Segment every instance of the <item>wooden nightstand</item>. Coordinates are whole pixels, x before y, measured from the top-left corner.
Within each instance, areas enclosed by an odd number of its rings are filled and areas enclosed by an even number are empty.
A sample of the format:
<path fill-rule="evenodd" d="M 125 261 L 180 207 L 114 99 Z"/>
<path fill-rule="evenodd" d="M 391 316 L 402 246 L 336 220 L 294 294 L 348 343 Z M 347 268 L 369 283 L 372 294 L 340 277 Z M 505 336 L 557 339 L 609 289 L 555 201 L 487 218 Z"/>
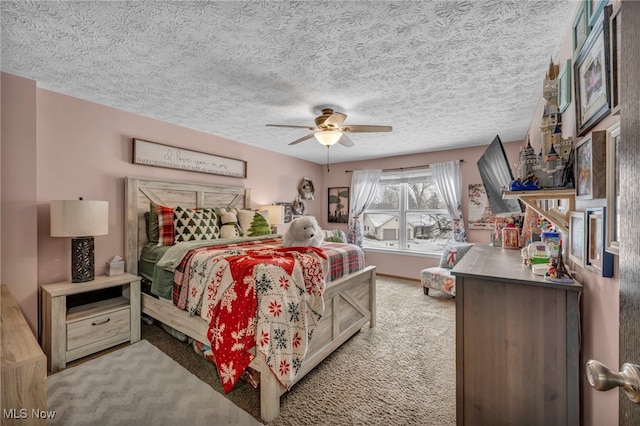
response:
<path fill-rule="evenodd" d="M 115 276 L 97 276 L 93 281 L 82 283 L 63 282 L 41 286 L 41 312 L 43 324 L 41 344 L 47 356 L 49 370 L 53 373 L 65 367 L 67 362 L 89 355 L 118 344 L 129 341 L 133 343 L 140 340 L 140 277 L 129 273 Z M 128 296 L 112 298 L 67 309 L 67 296 L 114 287 L 123 286 L 125 296 L 128 289 Z"/>

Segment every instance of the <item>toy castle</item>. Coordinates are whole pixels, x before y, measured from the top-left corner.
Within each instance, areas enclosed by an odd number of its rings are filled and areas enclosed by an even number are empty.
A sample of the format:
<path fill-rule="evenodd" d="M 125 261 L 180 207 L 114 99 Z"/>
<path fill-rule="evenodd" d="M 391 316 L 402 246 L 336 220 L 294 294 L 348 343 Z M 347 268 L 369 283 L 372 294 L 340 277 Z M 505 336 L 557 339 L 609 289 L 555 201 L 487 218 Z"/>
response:
<path fill-rule="evenodd" d="M 557 76 L 559 67 L 551 61 L 543 86 L 543 97 L 545 104 L 540 126 L 541 136 L 541 149 L 539 153 L 535 153 L 528 137 L 526 147 L 520 149 L 519 160 L 516 164 L 517 172 L 517 178 L 511 186 L 510 190 L 573 187 L 572 172 L 566 173 L 572 169 L 573 163 L 572 138 L 562 138 L 561 115 L 558 110 L 557 98 L 558 92 Z"/>

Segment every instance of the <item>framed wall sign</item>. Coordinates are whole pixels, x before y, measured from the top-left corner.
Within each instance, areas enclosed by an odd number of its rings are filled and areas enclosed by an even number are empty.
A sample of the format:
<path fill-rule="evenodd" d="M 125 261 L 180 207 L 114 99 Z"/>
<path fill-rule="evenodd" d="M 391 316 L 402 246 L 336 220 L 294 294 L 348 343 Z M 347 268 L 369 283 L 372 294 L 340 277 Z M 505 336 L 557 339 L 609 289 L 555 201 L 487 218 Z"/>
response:
<path fill-rule="evenodd" d="M 328 189 L 328 222 L 337 223 L 348 223 L 349 211 L 349 187 L 336 187 Z"/>
<path fill-rule="evenodd" d="M 620 194 L 619 150 L 620 128 L 619 122 L 606 130 L 606 192 L 608 217 L 606 231 L 606 250 L 615 255 L 619 255 L 619 246 L 620 224 L 619 218 Z"/>
<path fill-rule="evenodd" d="M 569 252 L 568 256 L 570 261 L 573 261 L 577 266 L 584 267 L 585 246 L 584 242 L 585 222 L 585 216 L 584 212 L 570 212 L 569 221 Z"/>
<path fill-rule="evenodd" d="M 584 135 L 610 112 L 609 36 L 609 7 L 607 7 L 585 42 L 574 65 L 576 117 L 577 132 L 579 136 Z"/>
<path fill-rule="evenodd" d="M 586 223 L 587 231 L 585 264 L 587 268 L 597 273 L 603 277 L 613 277 L 613 255 L 605 250 L 605 238 L 606 230 L 605 226 L 606 218 L 606 207 L 586 208 Z"/>
<path fill-rule="evenodd" d="M 559 112 L 564 112 L 570 104 L 571 100 L 571 60 L 567 58 L 566 62 L 560 70 L 558 77 L 558 104 Z"/>
<path fill-rule="evenodd" d="M 215 155 L 187 149 L 139 139 L 133 139 L 133 163 L 138 164 L 205 173 L 241 178 L 246 178 L 246 171 L 247 165 L 245 161 Z"/>
<path fill-rule="evenodd" d="M 576 146 L 575 164 L 576 198 L 584 200 L 587 199 L 597 199 L 606 197 L 606 131 L 594 131 L 588 136 L 581 140 Z"/>

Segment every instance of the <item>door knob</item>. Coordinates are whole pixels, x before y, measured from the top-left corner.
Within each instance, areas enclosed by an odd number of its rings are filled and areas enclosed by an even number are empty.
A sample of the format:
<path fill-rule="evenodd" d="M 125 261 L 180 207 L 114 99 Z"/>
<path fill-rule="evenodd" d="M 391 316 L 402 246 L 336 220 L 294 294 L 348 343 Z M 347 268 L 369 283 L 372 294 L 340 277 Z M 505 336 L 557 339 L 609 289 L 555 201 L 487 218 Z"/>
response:
<path fill-rule="evenodd" d="M 640 366 L 628 363 L 623 364 L 621 372 L 615 372 L 596 360 L 589 360 L 586 364 L 586 374 L 589 384 L 598 391 L 607 391 L 616 387 L 622 387 L 629 398 L 635 403 L 640 404 Z"/>

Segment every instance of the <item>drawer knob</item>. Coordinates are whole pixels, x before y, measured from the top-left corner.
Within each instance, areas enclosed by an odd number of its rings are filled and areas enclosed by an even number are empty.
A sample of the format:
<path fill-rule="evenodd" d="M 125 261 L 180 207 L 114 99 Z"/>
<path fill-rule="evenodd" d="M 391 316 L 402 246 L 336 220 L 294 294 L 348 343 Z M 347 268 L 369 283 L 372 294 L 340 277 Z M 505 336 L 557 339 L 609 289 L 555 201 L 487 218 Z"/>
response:
<path fill-rule="evenodd" d="M 92 322 L 92 326 L 95 326 L 105 324 L 109 322 L 110 320 L 110 318 L 106 318 L 106 319 L 100 322 Z"/>

